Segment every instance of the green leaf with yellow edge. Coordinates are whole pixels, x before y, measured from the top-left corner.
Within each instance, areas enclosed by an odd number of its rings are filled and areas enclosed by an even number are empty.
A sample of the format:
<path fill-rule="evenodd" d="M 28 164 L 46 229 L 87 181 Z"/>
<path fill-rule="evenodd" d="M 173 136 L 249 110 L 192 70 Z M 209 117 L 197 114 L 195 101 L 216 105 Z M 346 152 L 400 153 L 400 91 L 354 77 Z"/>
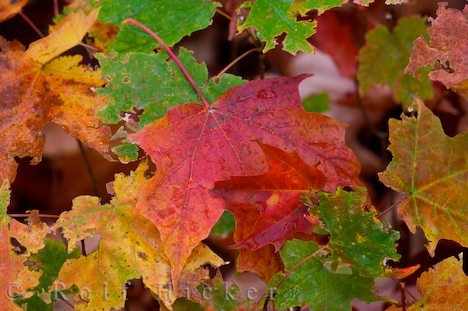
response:
<path fill-rule="evenodd" d="M 408 63 L 413 49 L 413 42 L 416 38 L 428 36 L 426 23 L 424 19 L 416 17 L 406 17 L 399 20 L 398 24 L 391 34 L 386 27 L 381 25 L 367 33 L 366 38 L 366 44 L 361 50 L 359 54 L 359 61 L 360 65 L 357 75 L 359 82 L 359 91 L 362 96 L 366 94 L 370 89 L 378 85 L 385 85 L 389 87 L 397 101 L 402 103 L 405 108 L 409 107 L 415 98 L 430 99 L 434 96 L 432 85 L 427 76 L 429 68 L 422 68 L 420 71 L 420 80 L 409 74 L 405 74 L 404 70 Z"/>
<path fill-rule="evenodd" d="M 275 307 L 279 309 L 285 309 L 290 307 L 307 305 L 313 310 L 341 311 L 346 310 L 351 310 L 351 302 L 356 299 L 368 302 L 379 300 L 372 292 L 375 279 L 371 278 L 362 277 L 356 274 L 343 274 L 335 273 L 324 267 L 323 263 L 326 258 L 317 245 L 313 242 L 308 242 L 297 240 L 293 240 L 285 243 L 281 251 L 281 256 L 286 267 L 287 274 L 281 272 L 274 276 L 269 282 L 269 286 L 276 287 L 275 303 Z"/>
<path fill-rule="evenodd" d="M 64 235 L 69 241 L 69 250 L 73 249 L 78 241 L 99 234 L 100 238 L 98 249 L 89 255 L 67 261 L 59 273 L 59 281 L 63 282 L 68 287 L 75 285 L 81 289 L 89 289 L 89 296 L 87 302 L 76 300 L 76 310 L 98 310 L 123 307 L 125 303 L 125 293 L 122 289 L 127 281 L 142 277 L 146 286 L 156 294 L 161 293 L 161 287 L 170 289 L 172 284 L 170 268 L 167 258 L 163 255 L 160 238 L 157 229 L 149 220 L 142 216 L 134 213 L 134 208 L 139 191 L 146 182 L 145 172 L 147 168 L 147 164 L 142 164 L 130 176 L 116 175 L 116 179 L 113 185 L 115 195 L 109 204 L 101 205 L 98 197 L 83 196 L 76 198 L 73 202 L 73 210 L 63 213 L 57 222 L 56 228 L 61 228 Z M 200 244 L 194 251 L 183 271 L 181 284 L 185 285 L 184 279 L 198 284 L 208 277 L 208 272 L 202 266 L 209 263 L 218 268 L 224 262 L 204 245 Z M 185 293 L 179 288 L 163 292 L 164 297 L 159 297 L 167 306 L 171 305 L 177 297 Z"/>
<path fill-rule="evenodd" d="M 38 273 L 30 270 L 24 264 L 27 259 L 26 254 L 18 255 L 13 251 L 13 247 L 10 242 L 11 238 L 9 228 L 11 220 L 7 213 L 7 208 L 9 204 L 10 196 L 9 185 L 7 181 L 3 181 L 0 187 L 0 273 L 1 277 L 0 288 L 0 305 L 2 309 L 9 311 L 17 311 L 22 310 L 14 302 L 13 297 L 23 294 L 28 297 L 32 295 L 26 292 L 27 289 L 38 285 Z"/>
<path fill-rule="evenodd" d="M 121 121 L 121 112 L 130 112 L 135 108 L 144 110 L 139 123 L 134 127 L 138 129 L 165 115 L 168 109 L 172 106 L 189 102 L 201 103 L 200 99 L 186 78 L 175 63 L 167 60 L 169 56 L 165 53 L 161 52 L 156 54 L 152 53 L 130 53 L 113 59 L 102 55 L 98 56 L 101 66 L 103 76 L 111 80 L 106 87 L 99 89 L 99 93 L 109 96 L 108 105 L 98 113 L 105 123 L 116 123 Z M 181 48 L 178 56 L 193 78 L 209 102 L 213 102 L 231 87 L 243 84 L 243 80 L 239 77 L 227 74 L 222 76 L 218 82 L 213 79 L 208 80 L 208 72 L 206 65 L 198 63 L 190 51 Z"/>
<path fill-rule="evenodd" d="M 422 228 L 429 242 L 429 250 L 433 253 L 439 239 L 447 239 L 456 241 L 464 245 L 468 245 L 467 225 L 468 213 L 466 207 L 468 200 L 468 193 L 465 188 L 468 181 L 468 159 L 465 154 L 468 149 L 468 141 L 466 133 L 451 137 L 445 135 L 440 121 L 422 102 L 418 101 L 419 110 L 417 118 L 413 117 L 402 116 L 402 120 L 391 119 L 389 123 L 390 137 L 390 144 L 389 148 L 394 158 L 385 171 L 379 175 L 382 182 L 387 186 L 397 191 L 405 193 L 408 198 L 399 205 L 399 213 L 412 232 L 416 232 L 416 227 Z"/>
<path fill-rule="evenodd" d="M 327 259 L 326 264 L 333 268 L 338 268 L 344 271 L 347 269 L 354 270 L 358 275 L 369 277 L 378 277 L 384 275 L 384 260 L 389 259 L 398 260 L 400 256 L 396 253 L 396 242 L 399 238 L 398 232 L 394 231 L 388 233 L 377 219 L 375 211 L 371 206 L 367 212 L 365 189 L 360 188 L 356 188 L 356 192 L 349 192 L 339 189 L 334 193 L 319 193 L 319 206 L 310 206 L 310 211 L 311 215 L 318 216 L 330 236 L 328 246 L 331 250 L 331 255 Z"/>
<path fill-rule="evenodd" d="M 28 261 L 36 266 L 38 271 L 42 272 L 42 273 L 39 279 L 39 284 L 33 288 L 28 290 L 30 292 L 34 292 L 34 295 L 28 298 L 24 298 L 21 296 L 16 298 L 17 303 L 27 310 L 35 311 L 36 310 L 53 310 L 53 302 L 59 298 L 57 290 L 65 290 L 58 286 L 55 288 L 51 287 L 56 279 L 57 279 L 59 271 L 66 260 L 79 257 L 81 252 L 77 249 L 71 253 L 68 253 L 66 247 L 62 241 L 50 239 L 45 240 L 45 246 L 38 253 L 31 256 Z"/>
<path fill-rule="evenodd" d="M 138 155 L 139 149 L 138 145 L 125 141 L 127 142 L 124 142 L 120 145 L 112 149 L 113 152 L 118 155 L 120 161 L 125 164 L 130 162 L 135 161 L 138 159 Z"/>
<path fill-rule="evenodd" d="M 132 25 L 122 25 L 123 21 L 128 18 L 133 18 L 144 24 L 156 33 L 170 46 L 178 42 L 184 37 L 189 35 L 195 31 L 203 29 L 209 26 L 216 9 L 220 4 L 214 1 L 208 0 L 143 0 L 130 2 L 126 0 L 105 0 L 99 1 L 95 0 L 95 5 L 100 7 L 99 20 L 104 22 L 113 24 L 117 26 L 123 26 L 116 38 L 109 48 L 114 51 L 123 52 L 137 51 L 144 52 L 150 51 L 158 45 L 153 38 L 143 31 Z"/>

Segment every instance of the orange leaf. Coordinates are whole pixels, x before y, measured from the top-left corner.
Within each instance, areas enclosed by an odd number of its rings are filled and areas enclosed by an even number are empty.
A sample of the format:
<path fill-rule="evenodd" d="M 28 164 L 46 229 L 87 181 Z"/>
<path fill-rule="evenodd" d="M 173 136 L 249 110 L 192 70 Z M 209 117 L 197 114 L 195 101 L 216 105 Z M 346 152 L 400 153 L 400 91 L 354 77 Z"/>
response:
<path fill-rule="evenodd" d="M 14 16 L 19 13 L 26 4 L 27 4 L 28 0 L 19 0 L 15 1 L 11 0 L 0 0 L 0 22 L 1 22 L 10 18 Z"/>
<path fill-rule="evenodd" d="M 82 56 L 67 56 L 55 59 L 43 66 L 23 55 L 23 47 L 17 42 L 8 42 L 0 36 L 0 78 L 3 82 L 0 88 L 0 92 L 5 95 L 0 108 L 0 129 L 6 139 L 0 141 L 1 154 L 0 179 L 8 179 L 13 182 L 17 165 L 13 157 L 33 157 L 33 164 L 40 161 L 44 138 L 41 130 L 48 122 L 52 121 L 63 126 L 69 133 L 103 153 L 107 152 L 110 133 L 108 128 L 102 125 L 96 114 L 97 110 L 106 105 L 106 98 L 93 92 L 92 88 L 100 87 L 104 82 L 100 79 L 100 73 L 80 64 Z"/>
<path fill-rule="evenodd" d="M 7 215 L 7 207 L 9 203 L 9 187 L 8 182 L 4 181 L 0 186 L 0 273 L 1 277 L 0 288 L 0 303 L 2 310 L 15 311 L 23 310 L 13 303 L 13 294 L 27 294 L 26 290 L 38 284 L 38 274 L 29 270 L 24 264 L 27 259 L 25 254 L 19 255 L 12 251 L 13 247 L 10 242 L 11 237 L 9 229 L 11 220 Z"/>

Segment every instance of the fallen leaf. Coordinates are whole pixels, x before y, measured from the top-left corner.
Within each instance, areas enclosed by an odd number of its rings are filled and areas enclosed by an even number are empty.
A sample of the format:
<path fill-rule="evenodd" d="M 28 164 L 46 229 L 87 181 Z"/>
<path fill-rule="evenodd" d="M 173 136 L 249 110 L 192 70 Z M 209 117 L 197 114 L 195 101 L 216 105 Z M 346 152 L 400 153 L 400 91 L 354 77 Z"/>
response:
<path fill-rule="evenodd" d="M 328 177 L 323 189 L 333 190 L 339 185 L 352 185 L 358 183 L 359 166 L 352 153 L 344 144 L 344 125 L 323 115 L 306 112 L 302 106 L 297 87 L 306 76 L 300 76 L 295 78 L 277 78 L 251 82 L 239 87 L 233 87 L 208 108 L 195 103 L 180 105 L 171 108 L 165 117 L 159 119 L 132 136 L 130 140 L 140 145 L 152 159 L 159 169 L 157 173 L 142 192 L 136 209 L 155 223 L 161 234 L 165 254 L 170 259 L 174 282 L 177 282 L 183 267 L 194 246 L 209 235 L 211 228 L 223 213 L 223 202 L 210 193 L 216 181 L 225 180 L 233 176 L 248 176 L 265 174 L 269 168 L 259 142 L 280 148 L 286 152 L 295 152 L 309 165 L 314 166 Z"/>
<path fill-rule="evenodd" d="M 390 134 L 390 149 L 394 157 L 385 172 L 379 174 L 380 180 L 386 185 L 397 191 L 405 193 L 407 197 L 399 206 L 400 215 L 414 234 L 416 227 L 422 228 L 429 242 L 429 250 L 433 252 L 439 239 L 448 239 L 456 241 L 464 245 L 468 243 L 466 232 L 467 226 L 466 222 L 467 216 L 466 203 L 468 199 L 467 193 L 465 188 L 468 181 L 468 161 L 464 153 L 468 148 L 468 142 L 466 133 L 451 138 L 445 135 L 439 119 L 419 100 L 418 118 L 403 116 L 401 121 L 393 119 L 389 120 Z"/>
<path fill-rule="evenodd" d="M 56 228 L 61 228 L 69 243 L 68 248 L 73 250 L 78 241 L 99 234 L 100 238 L 98 249 L 89 255 L 67 261 L 59 273 L 59 280 L 69 287 L 74 284 L 81 289 L 88 290 L 87 301 L 76 300 L 76 310 L 97 310 L 123 307 L 125 302 L 125 293 L 123 289 L 127 281 L 142 277 L 145 285 L 157 295 L 169 308 L 178 296 L 186 293 L 179 288 L 171 289 L 171 276 L 169 263 L 161 250 L 162 246 L 157 229 L 149 220 L 135 213 L 133 209 L 136 203 L 136 198 L 140 190 L 146 182 L 144 175 L 148 165 L 140 165 L 138 169 L 129 176 L 117 175 L 114 184 L 115 196 L 109 204 L 101 205 L 98 197 L 83 196 L 76 198 L 73 203 L 73 209 L 69 212 L 63 212 L 56 224 Z M 193 283 L 199 284 L 208 277 L 208 273 L 202 266 L 209 263 L 216 267 L 222 265 L 223 261 L 208 248 L 200 244 L 195 249 L 182 272 L 181 281 L 185 287 L 193 287 Z"/>
<path fill-rule="evenodd" d="M 417 287 L 422 296 L 420 300 L 411 306 L 409 310 L 464 310 L 468 309 L 468 300 L 465 295 L 468 291 L 468 280 L 462 268 L 462 260 L 458 261 L 455 257 L 451 257 L 439 263 L 433 268 L 421 275 L 417 282 Z"/>
<path fill-rule="evenodd" d="M 6 94 L 0 106 L 0 129 L 3 134 L 11 139 L 4 139 L 0 141 L 1 154 L 0 179 L 14 180 L 17 164 L 14 157 L 32 157 L 32 164 L 40 162 L 44 139 L 41 130 L 48 122 L 52 121 L 64 127 L 70 134 L 91 146 L 102 153 L 107 152 L 110 133 L 108 128 L 102 125 L 95 112 L 106 104 L 106 98 L 93 92 L 92 89 L 100 86 L 104 83 L 100 78 L 100 72 L 80 64 L 82 57 L 78 55 L 74 56 L 66 56 L 55 59 L 44 65 L 40 64 L 28 57 L 23 55 L 23 47 L 17 42 L 9 42 L 0 37 L 0 79 L 5 82 L 0 86 L 0 93 Z"/>
<path fill-rule="evenodd" d="M 25 56 L 41 64 L 45 64 L 59 55 L 80 43 L 83 38 L 96 20 L 99 13 L 99 9 L 94 9 L 89 15 L 85 15 L 81 10 L 68 15 L 57 24 L 49 35 L 30 44 L 29 49 L 25 52 Z"/>
<path fill-rule="evenodd" d="M 424 19 L 416 17 L 406 17 L 399 20 L 392 33 L 383 25 L 378 26 L 366 34 L 366 45 L 359 51 L 359 67 L 357 75 L 359 82 L 359 91 L 362 97 L 372 88 L 379 85 L 384 85 L 388 87 L 393 94 L 395 100 L 403 104 L 404 108 L 408 108 L 416 97 L 424 99 L 429 99 L 433 98 L 434 94 L 431 82 L 423 73 L 427 73 L 427 69 L 421 69 L 421 78 L 419 79 L 404 73 L 404 69 L 409 61 L 412 49 L 412 44 L 415 39 L 421 36 L 427 36 L 427 27 Z M 411 29 L 410 33 L 407 29 Z"/>
<path fill-rule="evenodd" d="M 11 237 L 9 232 L 10 218 L 7 214 L 7 208 L 9 204 L 10 194 L 9 189 L 9 185 L 7 181 L 3 181 L 0 187 L 0 275 L 2 276 L 2 280 L 0 283 L 0 305 L 8 311 L 16 311 L 23 310 L 15 304 L 13 299 L 14 295 L 23 295 L 27 296 L 26 290 L 31 287 L 35 286 L 38 282 L 38 275 L 30 270 L 23 264 L 26 262 L 27 258 L 25 254 L 19 255 L 13 252 L 13 247 L 10 242 Z"/>
<path fill-rule="evenodd" d="M 468 37 L 459 34 L 464 34 L 468 32 L 468 8 L 466 5 L 463 11 L 447 8 L 447 2 L 440 2 L 437 12 L 437 18 L 433 20 L 428 30 L 430 37 L 430 44 L 426 38 L 420 37 L 414 42 L 414 49 L 408 65 L 404 71 L 421 76 L 418 72 L 419 69 L 426 66 L 430 65 L 429 79 L 442 82 L 448 88 L 452 88 L 458 92 L 466 98 L 468 98 L 468 64 L 465 57 L 468 53 Z"/>
<path fill-rule="evenodd" d="M 249 248 L 254 250 L 271 243 L 277 252 L 286 240 L 292 238 L 298 232 L 308 234 L 312 234 L 312 224 L 306 219 L 307 209 L 301 203 L 300 196 L 309 192 L 322 190 L 326 182 L 326 176 L 315 166 L 309 166 L 295 153 L 287 153 L 279 149 L 267 145 L 259 144 L 265 156 L 269 168 L 268 172 L 260 176 L 232 177 L 228 180 L 215 183 L 215 193 L 225 201 L 225 207 L 236 215 L 237 228 L 241 227 L 245 229 L 240 239 L 236 231 L 235 239 L 237 248 Z M 256 210 L 259 216 L 240 214 L 235 211 L 251 209 Z M 242 225 L 243 221 L 251 222 L 255 221 L 246 226 Z"/>

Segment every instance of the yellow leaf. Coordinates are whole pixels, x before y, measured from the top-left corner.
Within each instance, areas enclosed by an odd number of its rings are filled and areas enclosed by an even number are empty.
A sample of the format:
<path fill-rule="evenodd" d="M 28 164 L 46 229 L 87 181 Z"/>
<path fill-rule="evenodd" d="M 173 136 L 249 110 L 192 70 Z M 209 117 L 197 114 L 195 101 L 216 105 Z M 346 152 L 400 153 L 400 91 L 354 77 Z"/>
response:
<path fill-rule="evenodd" d="M 27 254 L 36 253 L 44 247 L 44 241 L 46 236 L 50 231 L 50 229 L 46 223 L 42 222 L 39 218 L 39 211 L 33 210 L 30 214 L 27 220 L 27 224 L 21 223 L 13 219 L 10 224 L 10 235 L 16 239 L 19 243 L 27 249 Z"/>
<path fill-rule="evenodd" d="M 12 298 L 14 294 L 23 294 L 26 298 L 28 294 L 26 290 L 38 284 L 38 274 L 29 270 L 23 263 L 26 261 L 26 256 L 16 254 L 12 249 L 13 247 L 10 243 L 11 236 L 9 229 L 10 219 L 7 215 L 7 207 L 9 203 L 9 185 L 5 180 L 0 187 L 0 273 L 1 277 L 0 288 L 0 305 L 2 310 L 13 311 L 20 310 L 22 309 L 15 305 Z"/>
<path fill-rule="evenodd" d="M 185 294 L 182 288 L 172 289 L 171 272 L 169 262 L 162 251 L 162 245 L 159 234 L 154 224 L 146 218 L 134 212 L 138 194 L 147 181 L 144 175 L 148 165 L 145 163 L 129 176 L 117 175 L 113 187 L 116 195 L 109 204 L 101 205 L 98 197 L 82 196 L 74 199 L 72 211 L 63 213 L 57 222 L 55 228 L 62 228 L 62 232 L 69 242 L 69 250 L 73 249 L 80 240 L 99 234 L 100 238 L 98 249 L 87 256 L 66 262 L 59 274 L 59 280 L 68 287 L 74 284 L 79 287 L 85 302 L 77 296 L 75 310 L 98 310 L 123 307 L 125 302 L 125 285 L 127 281 L 141 277 L 146 286 L 156 294 L 164 303 L 169 308 L 178 296 Z M 224 262 L 204 245 L 199 244 L 182 274 L 185 281 L 185 287 L 194 288 L 208 277 L 208 273 L 202 266 L 208 263 L 216 267 Z"/>
<path fill-rule="evenodd" d="M 45 37 L 32 43 L 25 53 L 26 57 L 29 57 L 39 63 L 44 64 L 71 48 L 80 43 L 83 38 L 97 19 L 99 13 L 99 9 L 94 9 L 90 14 L 86 15 L 82 11 L 78 11 L 67 16 L 54 27 L 54 31 Z"/>

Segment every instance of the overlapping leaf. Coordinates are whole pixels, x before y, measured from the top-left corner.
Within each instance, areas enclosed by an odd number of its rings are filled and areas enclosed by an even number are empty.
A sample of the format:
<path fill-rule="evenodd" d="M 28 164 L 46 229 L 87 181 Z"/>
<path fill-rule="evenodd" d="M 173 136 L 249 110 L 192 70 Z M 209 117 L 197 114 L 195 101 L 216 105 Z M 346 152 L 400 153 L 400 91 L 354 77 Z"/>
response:
<path fill-rule="evenodd" d="M 232 176 L 252 176 L 264 174 L 268 169 L 264 153 L 257 141 L 280 148 L 286 152 L 295 152 L 308 164 L 327 174 L 327 179 L 323 187 L 327 190 L 332 190 L 338 185 L 348 185 L 357 183 L 359 167 L 354 157 L 344 142 L 344 126 L 340 123 L 320 114 L 306 112 L 302 107 L 297 88 L 298 84 L 305 76 L 294 78 L 279 78 L 248 82 L 244 86 L 232 88 L 208 108 L 197 104 L 186 104 L 173 107 L 165 117 L 156 121 L 131 137 L 133 141 L 139 144 L 150 156 L 159 169 L 157 173 L 143 191 L 137 206 L 137 210 L 153 221 L 158 226 L 164 245 L 164 251 L 171 261 L 174 280 L 178 279 L 184 264 L 195 245 L 208 236 L 211 228 L 222 214 L 223 202 L 210 193 L 215 181 L 227 179 Z"/>
<path fill-rule="evenodd" d="M 390 145 L 389 149 L 394 156 L 386 171 L 380 174 L 381 181 L 393 189 L 405 193 L 408 197 L 400 206 L 400 214 L 412 232 L 416 232 L 416 227 L 421 227 L 429 241 L 430 251 L 434 250 L 439 239 L 448 239 L 456 241 L 464 245 L 468 244 L 466 231 L 467 227 L 466 220 L 468 216 L 466 206 L 468 199 L 467 193 L 465 188 L 468 181 L 468 161 L 464 153 L 468 148 L 468 142 L 466 133 L 452 138 L 445 135 L 439 119 L 426 108 L 423 103 L 419 101 L 419 109 L 417 118 L 403 116 L 401 121 L 392 119 L 389 123 L 390 131 Z"/>
<path fill-rule="evenodd" d="M 334 273 L 330 271 L 323 266 L 323 258 L 320 254 L 320 250 L 315 243 L 296 240 L 286 242 L 281 252 L 281 256 L 285 264 L 287 271 L 299 264 L 301 265 L 287 275 L 280 273 L 273 278 L 269 284 L 272 287 L 277 287 L 275 298 L 275 307 L 282 309 L 297 306 L 308 306 L 314 310 L 322 310 L 335 311 L 351 310 L 350 304 L 353 300 L 357 299 L 368 302 L 379 300 L 372 292 L 374 282 L 372 278 L 364 278 L 358 275 L 351 275 Z M 278 285 L 279 281 L 284 278 L 284 280 Z"/>
<path fill-rule="evenodd" d="M 249 248 L 254 250 L 271 243 L 277 251 L 287 239 L 291 238 L 298 232 L 308 234 L 312 234 L 312 226 L 305 216 L 307 212 L 305 207 L 301 204 L 300 195 L 322 190 L 326 180 L 325 175 L 315 166 L 308 166 L 296 153 L 287 153 L 271 146 L 260 144 L 269 168 L 268 172 L 260 176 L 238 177 L 233 177 L 226 181 L 216 182 L 214 192 L 225 200 L 225 208 L 232 211 L 236 216 L 237 227 L 246 229 L 242 233 L 236 232 L 235 238 L 238 248 Z M 241 212 L 239 211 L 251 209 L 257 212 L 258 216 L 251 215 L 247 217 L 243 214 L 249 211 Z M 247 226 L 243 225 L 244 220 L 250 222 Z"/>
<path fill-rule="evenodd" d="M 108 105 L 99 113 L 105 123 L 116 123 L 122 120 L 121 112 L 131 112 L 135 109 L 143 109 L 144 113 L 140 116 L 138 124 L 128 124 L 134 128 L 138 129 L 162 117 L 167 111 L 172 106 L 189 102 L 201 102 L 190 84 L 175 63 L 167 60 L 169 56 L 163 52 L 158 53 L 129 53 L 113 58 L 102 55 L 98 56 L 102 70 L 102 75 L 111 80 L 105 87 L 100 89 L 98 93 L 107 95 L 110 99 Z M 213 102 L 229 88 L 243 83 L 242 78 L 232 75 L 223 75 L 219 81 L 208 79 L 208 71 L 206 65 L 198 63 L 190 51 L 181 48 L 178 56 L 199 86 L 209 101 Z"/>
<path fill-rule="evenodd" d="M 355 299 L 371 302 L 380 299 L 372 293 L 373 285 L 373 279 L 384 275 L 384 260 L 389 258 L 398 259 L 395 242 L 398 236 L 393 233 L 389 235 L 375 217 L 374 211 L 365 211 L 365 193 L 349 192 L 340 189 L 335 193 L 331 194 L 321 193 L 318 206 L 311 206 L 311 214 L 316 213 L 330 235 L 328 244 L 320 247 L 317 243 L 295 240 L 287 242 L 281 251 L 281 256 L 286 267 L 286 272 L 277 274 L 270 282 L 270 286 L 277 287 L 275 298 L 275 307 L 280 308 L 307 305 L 313 309 L 322 310 L 349 310 L 351 302 Z"/>
<path fill-rule="evenodd" d="M 10 242 L 11 237 L 10 235 L 9 228 L 11 220 L 7 215 L 7 209 L 9 202 L 10 195 L 8 182 L 4 181 L 0 187 L 0 267 L 0 273 L 2 280 L 0 283 L 0 304 L 6 311 L 13 311 L 22 310 L 15 304 L 13 299 L 15 295 L 26 294 L 27 289 L 38 284 L 37 274 L 29 270 L 23 263 L 27 260 L 26 255 L 19 255 L 13 252 L 13 247 Z"/>
<path fill-rule="evenodd" d="M 468 309 L 468 299 L 465 297 L 468 290 L 468 280 L 462 268 L 462 261 L 452 257 L 439 263 L 432 269 L 422 274 L 417 283 L 417 287 L 421 294 L 421 299 L 409 308 L 409 310 L 420 310 L 424 309 L 431 310 L 431 309 L 438 310 L 450 309 L 455 310 L 464 310 Z"/>
<path fill-rule="evenodd" d="M 72 211 L 63 213 L 57 223 L 57 228 L 62 228 L 64 236 L 69 240 L 69 249 L 73 249 L 79 240 L 99 234 L 100 240 L 97 251 L 83 257 L 67 261 L 61 270 L 59 276 L 59 280 L 69 286 L 74 285 L 91 290 L 87 301 L 77 301 L 76 310 L 97 310 L 124 307 L 125 293 L 122 289 L 126 282 L 133 279 L 142 277 L 145 285 L 153 291 L 168 307 L 173 303 L 177 296 L 186 293 L 178 288 L 171 290 L 171 277 L 169 264 L 167 259 L 161 250 L 161 242 L 156 228 L 149 220 L 135 213 L 133 209 L 139 191 L 146 182 L 144 175 L 147 166 L 142 164 L 132 176 L 117 175 L 114 184 L 115 196 L 109 204 L 101 205 L 96 197 L 83 196 L 75 199 Z M 187 288 L 194 287 L 208 277 L 208 272 L 201 267 L 208 263 L 216 267 L 222 264 L 222 260 L 213 253 L 205 246 L 200 244 L 196 248 L 183 269 L 181 284 Z M 167 291 L 161 292 L 161 288 L 167 288 Z"/>
<path fill-rule="evenodd" d="M 27 310 L 53 310 L 54 306 L 53 302 L 59 298 L 59 293 L 55 291 L 62 291 L 66 289 L 58 285 L 53 287 L 54 282 L 57 278 L 60 270 L 65 261 L 69 259 L 79 257 L 80 253 L 80 249 L 76 249 L 73 253 L 68 253 L 65 245 L 61 241 L 49 239 L 45 239 L 44 244 L 44 248 L 29 258 L 29 262 L 37 266 L 37 270 L 42 273 L 39 279 L 39 284 L 33 288 L 29 289 L 28 292 L 32 292 L 33 296 L 26 298 L 22 296 L 15 298 L 17 303 Z"/>
<path fill-rule="evenodd" d="M 13 180 L 17 165 L 13 157 L 33 156 L 33 163 L 37 163 L 40 159 L 44 138 L 41 130 L 45 124 L 52 121 L 63 126 L 69 133 L 103 153 L 107 152 L 107 144 L 109 137 L 108 129 L 102 125 L 95 112 L 104 106 L 106 101 L 105 97 L 95 94 L 92 89 L 103 85 L 99 72 L 80 64 L 82 56 L 68 56 L 52 59 L 80 41 L 81 37 L 70 28 L 70 24 L 87 17 L 77 13 L 68 16 L 59 23 L 51 35 L 32 44 L 30 49 L 23 55 L 23 47 L 17 42 L 8 42 L 0 37 L 0 79 L 4 82 L 0 88 L 1 93 L 6 95 L 1 99 L 0 112 L 0 129 L 5 136 L 12 139 L 1 139 L 0 146 L 1 152 L 0 157 L 2 164 L 0 168 L 0 178 Z M 85 30 L 78 29 L 80 35 L 84 35 Z"/>
<path fill-rule="evenodd" d="M 410 105 L 416 96 L 423 99 L 431 99 L 433 96 L 433 91 L 431 83 L 427 77 L 427 69 L 420 70 L 420 78 L 418 79 L 404 73 L 404 70 L 409 61 L 412 50 L 412 45 L 414 40 L 419 37 L 427 37 L 427 31 L 424 19 L 413 17 L 407 17 L 399 20 L 398 24 L 391 34 L 385 26 L 378 26 L 366 35 L 366 45 L 361 50 L 359 54 L 359 60 L 360 64 L 357 76 L 360 84 L 359 91 L 363 96 L 373 87 L 377 85 L 385 85 L 389 87 L 397 101 L 401 102 L 406 108 Z"/>
<path fill-rule="evenodd" d="M 375 210 L 371 207 L 366 211 L 367 205 L 365 194 L 351 192 L 346 192 L 339 190 L 333 194 L 319 194 L 319 206 L 311 206 L 310 211 L 311 215 L 315 215 L 323 222 L 325 229 L 330 233 L 330 239 L 329 246 L 332 251 L 331 257 L 327 258 L 327 263 L 331 264 L 335 267 L 342 269 L 350 268 L 356 270 L 359 275 L 369 277 L 374 277 L 384 275 L 384 259 L 390 259 L 396 260 L 400 258 L 396 251 L 395 243 L 399 238 L 399 234 L 395 230 L 388 234 L 379 221 L 375 218 L 376 214 Z"/>
<path fill-rule="evenodd" d="M 468 99 L 468 65 L 466 61 L 466 56 L 468 53 L 468 39 L 463 34 L 467 33 L 468 29 L 468 8 L 466 5 L 463 11 L 452 9 L 447 9 L 447 2 L 441 2 L 439 6 L 436 19 L 432 21 L 431 27 L 429 28 L 430 44 L 427 37 L 419 37 L 414 43 L 414 50 L 411 56 L 410 62 L 405 70 L 419 76 L 426 77 L 427 72 L 418 74 L 419 69 L 428 65 L 431 70 L 429 73 L 429 78 L 435 81 L 439 81 L 449 88 L 453 88 Z"/>
<path fill-rule="evenodd" d="M 195 31 L 206 28 L 210 23 L 216 8 L 219 4 L 213 1 L 207 0 L 143 0 L 136 2 L 131 2 L 124 0 L 105 0 L 101 1 L 95 1 L 95 5 L 100 7 L 99 20 L 104 22 L 113 24 L 120 27 L 124 19 L 133 18 L 146 25 L 162 37 L 170 47 L 179 41 L 185 36 L 189 35 Z M 150 52 L 157 44 L 148 34 L 131 25 L 124 25 L 118 34 L 116 38 L 109 47 L 112 50 L 120 52 L 138 51 L 139 52 Z"/>

